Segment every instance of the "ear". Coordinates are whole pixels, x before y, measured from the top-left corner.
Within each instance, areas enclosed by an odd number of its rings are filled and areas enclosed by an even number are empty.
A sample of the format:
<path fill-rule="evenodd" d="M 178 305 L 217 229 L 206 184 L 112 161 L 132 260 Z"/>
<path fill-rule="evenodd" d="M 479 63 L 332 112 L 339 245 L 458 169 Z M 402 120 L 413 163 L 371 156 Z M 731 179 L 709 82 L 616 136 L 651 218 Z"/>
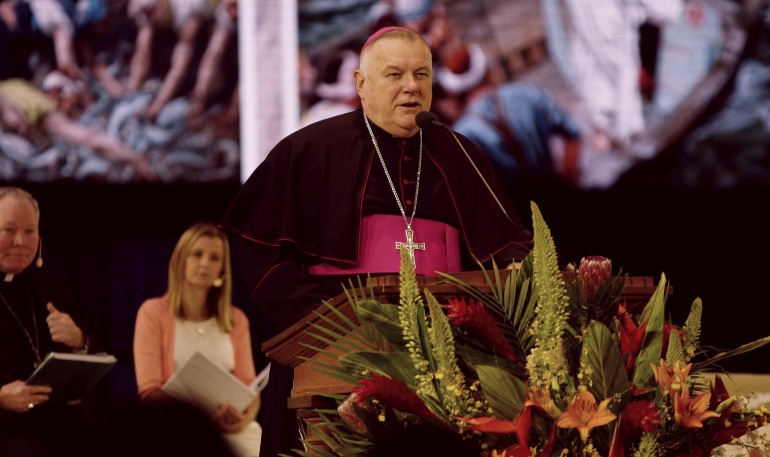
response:
<path fill-rule="evenodd" d="M 363 98 L 363 88 L 365 79 L 363 74 L 360 69 L 356 69 L 354 72 L 354 78 L 357 91 L 362 100 Z"/>

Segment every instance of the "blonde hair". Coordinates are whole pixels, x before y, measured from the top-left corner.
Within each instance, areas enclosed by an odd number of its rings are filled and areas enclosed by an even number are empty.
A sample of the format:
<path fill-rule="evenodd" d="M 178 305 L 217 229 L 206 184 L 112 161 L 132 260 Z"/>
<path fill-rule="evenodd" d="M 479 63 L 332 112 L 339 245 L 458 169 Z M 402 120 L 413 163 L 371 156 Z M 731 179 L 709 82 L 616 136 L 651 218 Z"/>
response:
<path fill-rule="evenodd" d="M 206 302 L 210 316 L 215 316 L 219 327 L 223 332 L 228 333 L 233 329 L 231 300 L 232 296 L 231 265 L 228 236 L 212 223 L 197 223 L 189 228 L 182 234 L 175 247 L 169 263 L 167 293 L 171 309 L 176 316 L 184 318 L 184 311 L 182 305 L 182 298 L 185 281 L 186 258 L 190 255 L 192 248 L 196 241 L 203 237 L 209 237 L 222 240 L 223 246 L 223 270 L 221 274 L 222 283 L 221 287 L 210 287 Z"/>

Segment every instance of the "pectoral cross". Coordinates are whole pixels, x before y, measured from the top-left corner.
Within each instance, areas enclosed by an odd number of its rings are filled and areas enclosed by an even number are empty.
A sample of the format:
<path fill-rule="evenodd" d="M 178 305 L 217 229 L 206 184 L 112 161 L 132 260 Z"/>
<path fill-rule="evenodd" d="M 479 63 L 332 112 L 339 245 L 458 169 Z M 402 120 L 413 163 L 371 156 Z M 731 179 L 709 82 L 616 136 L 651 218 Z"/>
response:
<path fill-rule="evenodd" d="M 413 241 L 414 231 L 410 228 L 405 229 L 406 238 L 406 242 L 396 242 L 396 249 L 401 249 L 402 246 L 407 249 L 413 265 L 416 268 L 416 264 L 414 250 L 417 249 L 425 251 L 425 243 L 416 243 Z"/>

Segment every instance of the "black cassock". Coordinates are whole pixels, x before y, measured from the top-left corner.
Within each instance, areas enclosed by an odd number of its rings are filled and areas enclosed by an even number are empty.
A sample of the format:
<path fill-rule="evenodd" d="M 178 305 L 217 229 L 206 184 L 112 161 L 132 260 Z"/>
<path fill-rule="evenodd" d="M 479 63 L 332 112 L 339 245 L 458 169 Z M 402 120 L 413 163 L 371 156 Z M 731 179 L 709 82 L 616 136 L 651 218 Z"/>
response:
<path fill-rule="evenodd" d="M 60 311 L 69 314 L 83 331 L 83 324 L 79 322 L 73 294 L 63 280 L 31 266 L 24 271 L 9 278 L 4 273 L 0 273 L 0 386 L 19 380 L 25 381 L 33 371 L 37 363 L 49 352 L 73 352 L 65 345 L 53 342 L 46 319 L 49 314 L 46 306 L 49 301 Z M 74 455 L 79 452 L 77 446 L 83 446 L 83 436 L 87 431 L 85 416 L 80 406 L 59 404 L 50 401 L 40 404 L 27 413 L 17 413 L 0 409 L 0 455 L 24 456 L 29 455 Z"/>
<path fill-rule="evenodd" d="M 341 293 L 345 278 L 338 276 L 315 276 L 308 273 L 307 266 L 322 263 L 344 267 L 357 263 L 360 221 L 362 217 L 375 214 L 402 215 L 366 127 L 362 109 L 307 126 L 283 139 L 254 171 L 226 212 L 219 226 L 236 236 L 240 270 L 250 290 L 252 300 L 270 320 L 276 333 L 292 325 L 328 299 Z M 415 217 L 442 222 L 459 230 L 463 271 L 478 269 L 477 261 L 488 264 L 493 257 L 502 267 L 513 259 L 521 260 L 531 247 L 531 235 L 523 228 L 485 153 L 467 138 L 457 135 L 505 209 L 504 214 L 449 132 L 437 128 L 423 130 L 423 154 Z M 412 214 L 415 196 L 420 134 L 407 139 L 395 138 L 370 122 L 373 131 L 407 218 Z M 274 362 L 265 401 L 262 456 L 272 456 L 298 446 L 296 440 L 287 439 L 286 427 L 296 428 L 295 418 L 285 413 L 285 402 L 291 387 L 291 370 Z"/>

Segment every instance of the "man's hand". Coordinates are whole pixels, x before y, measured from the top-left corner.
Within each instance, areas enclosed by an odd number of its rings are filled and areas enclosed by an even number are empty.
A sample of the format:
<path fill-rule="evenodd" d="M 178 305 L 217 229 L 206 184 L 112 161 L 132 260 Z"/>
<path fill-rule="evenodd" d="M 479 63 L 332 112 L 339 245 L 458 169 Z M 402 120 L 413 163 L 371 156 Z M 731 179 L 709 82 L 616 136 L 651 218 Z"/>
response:
<path fill-rule="evenodd" d="M 23 381 L 17 380 L 0 387 L 0 409 L 21 413 L 25 413 L 30 411 L 36 406 L 48 400 L 52 389 L 48 386 L 28 386 Z"/>
<path fill-rule="evenodd" d="M 64 344 L 75 350 L 84 348 L 86 343 L 85 336 L 83 332 L 75 323 L 69 314 L 58 311 L 50 301 L 47 305 L 49 314 L 46 320 L 51 334 L 52 341 Z"/>

